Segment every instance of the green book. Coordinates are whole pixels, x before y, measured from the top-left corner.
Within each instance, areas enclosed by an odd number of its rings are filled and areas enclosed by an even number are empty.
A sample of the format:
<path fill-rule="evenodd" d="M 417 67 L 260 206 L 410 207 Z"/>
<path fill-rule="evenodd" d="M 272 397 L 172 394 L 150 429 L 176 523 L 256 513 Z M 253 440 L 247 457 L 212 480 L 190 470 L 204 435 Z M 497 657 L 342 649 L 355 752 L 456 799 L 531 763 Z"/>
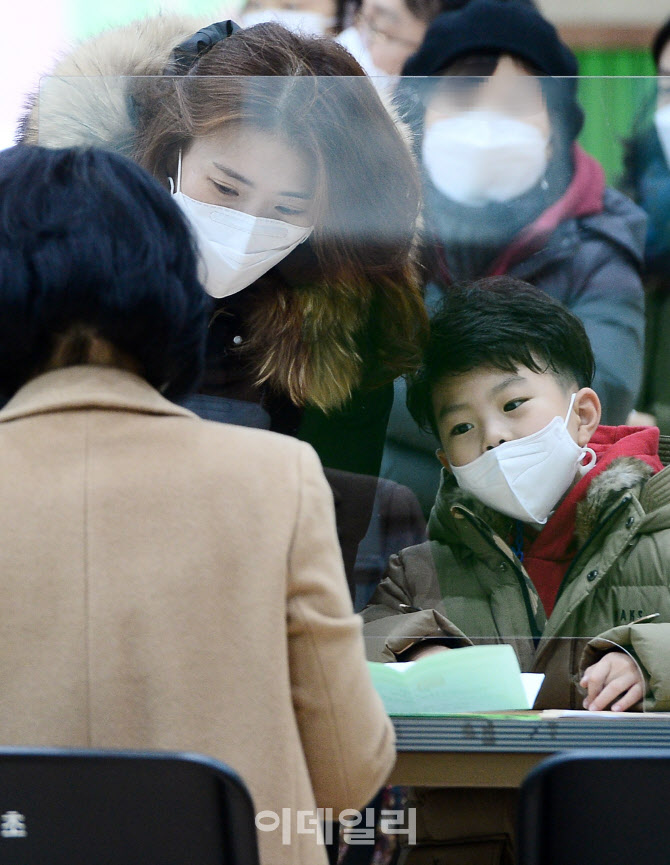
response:
<path fill-rule="evenodd" d="M 525 687 L 515 652 L 510 645 L 496 644 L 458 648 L 430 655 L 415 662 L 389 663 L 368 662 L 374 686 L 382 698 L 385 708 L 390 715 L 441 715 L 457 713 L 484 712 L 530 709 L 543 677 L 536 676 L 530 688 Z"/>

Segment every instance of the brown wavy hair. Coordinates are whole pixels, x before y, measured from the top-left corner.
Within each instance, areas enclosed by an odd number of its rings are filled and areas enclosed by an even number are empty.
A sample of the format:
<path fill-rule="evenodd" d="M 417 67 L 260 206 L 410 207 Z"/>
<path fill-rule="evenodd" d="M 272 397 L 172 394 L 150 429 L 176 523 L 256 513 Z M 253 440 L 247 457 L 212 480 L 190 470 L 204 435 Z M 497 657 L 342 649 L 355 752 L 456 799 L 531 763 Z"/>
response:
<path fill-rule="evenodd" d="M 269 290 L 254 291 L 249 316 L 249 356 L 257 381 L 289 395 L 298 406 L 308 401 L 326 410 L 342 404 L 358 385 L 375 387 L 417 367 L 427 331 L 427 318 L 420 288 L 416 251 L 421 201 L 421 185 L 408 140 L 381 101 L 375 89 L 351 54 L 330 39 L 299 37 L 277 24 L 260 24 L 233 34 L 204 53 L 185 76 L 137 79 L 130 94 L 138 120 L 134 158 L 166 185 L 175 174 L 179 150 L 186 152 L 194 139 L 214 133 L 227 124 L 248 125 L 284 137 L 317 166 L 315 228 L 309 242 L 313 255 L 300 248 L 284 261 Z"/>

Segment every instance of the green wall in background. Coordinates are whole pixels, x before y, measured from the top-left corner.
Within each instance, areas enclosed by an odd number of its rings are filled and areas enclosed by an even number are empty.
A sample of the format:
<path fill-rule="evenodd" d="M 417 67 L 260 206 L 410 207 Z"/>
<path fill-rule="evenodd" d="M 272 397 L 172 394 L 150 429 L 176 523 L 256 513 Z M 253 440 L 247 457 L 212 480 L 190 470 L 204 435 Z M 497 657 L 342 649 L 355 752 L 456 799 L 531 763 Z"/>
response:
<path fill-rule="evenodd" d="M 648 114 L 655 90 L 653 58 L 648 50 L 622 49 L 577 50 L 580 74 L 579 98 L 585 112 L 585 124 L 579 139 L 584 148 L 602 163 L 609 183 L 616 185 L 621 177 L 622 167 L 623 142 Z"/>

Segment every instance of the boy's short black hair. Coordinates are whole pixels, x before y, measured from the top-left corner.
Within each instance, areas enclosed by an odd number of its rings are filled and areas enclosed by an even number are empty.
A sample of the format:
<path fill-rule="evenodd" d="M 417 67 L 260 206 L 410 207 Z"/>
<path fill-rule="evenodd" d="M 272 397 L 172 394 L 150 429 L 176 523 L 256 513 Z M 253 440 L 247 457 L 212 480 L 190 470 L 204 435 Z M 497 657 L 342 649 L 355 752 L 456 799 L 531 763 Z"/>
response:
<path fill-rule="evenodd" d="M 580 388 L 590 386 L 595 372 L 595 362 L 590 343 L 582 322 L 564 306 L 542 291 L 521 280 L 508 276 L 483 278 L 472 283 L 448 287 L 442 304 L 431 320 L 431 332 L 421 367 L 408 381 L 407 405 L 413 417 L 423 429 L 432 430 L 439 439 L 438 427 L 433 413 L 432 394 L 435 385 L 446 377 L 465 373 L 481 367 L 492 367 L 513 373 L 520 365 L 539 373 L 550 371 L 568 386 L 576 383 Z"/>
<path fill-rule="evenodd" d="M 43 368 L 53 353 L 55 341 L 73 327 L 86 327 L 135 360 L 147 380 L 171 399 L 186 394 L 196 386 L 203 369 L 209 301 L 198 278 L 196 252 L 188 224 L 169 194 L 144 170 L 126 158 L 96 149 L 50 149 L 20 144 L 0 153 L 0 391 L 5 398 Z"/>

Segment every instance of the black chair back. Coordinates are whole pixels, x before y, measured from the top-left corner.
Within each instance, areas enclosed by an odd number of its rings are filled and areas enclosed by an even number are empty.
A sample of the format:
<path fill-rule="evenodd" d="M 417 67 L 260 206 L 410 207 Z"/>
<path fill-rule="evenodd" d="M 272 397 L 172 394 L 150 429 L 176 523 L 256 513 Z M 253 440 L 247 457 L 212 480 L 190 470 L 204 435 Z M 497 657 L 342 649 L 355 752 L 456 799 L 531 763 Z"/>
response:
<path fill-rule="evenodd" d="M 542 762 L 529 773 L 520 789 L 518 831 L 518 865 L 666 865 L 670 860 L 670 748 L 653 749 L 594 749 L 561 753 Z M 622 719 L 610 722 L 614 725 L 630 723 Z"/>
<path fill-rule="evenodd" d="M 254 808 L 245 784 L 229 766 L 200 755 L 182 753 L 9 748 L 0 750 L 0 862 L 4 865 L 140 865 L 259 865 Z"/>

